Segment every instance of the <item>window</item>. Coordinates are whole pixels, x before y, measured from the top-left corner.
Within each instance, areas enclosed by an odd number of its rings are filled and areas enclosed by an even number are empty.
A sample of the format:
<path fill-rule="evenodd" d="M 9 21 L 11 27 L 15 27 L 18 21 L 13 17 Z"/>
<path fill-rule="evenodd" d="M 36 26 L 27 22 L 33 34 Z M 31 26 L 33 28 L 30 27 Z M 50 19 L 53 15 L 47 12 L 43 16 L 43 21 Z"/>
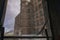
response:
<path fill-rule="evenodd" d="M 40 21 L 43 21 L 43 17 L 40 17 Z"/>
<path fill-rule="evenodd" d="M 34 0 L 34 3 L 37 3 L 36 0 Z"/>
<path fill-rule="evenodd" d="M 30 13 L 30 8 L 28 8 L 28 13 Z"/>
<path fill-rule="evenodd" d="M 35 11 L 39 10 L 38 9 L 37 6 L 36 4 Z"/>
<path fill-rule="evenodd" d="M 35 21 L 32 22 L 33 26 L 35 26 Z"/>
<path fill-rule="evenodd" d="M 39 3 L 41 0 L 38 0 Z"/>
<path fill-rule="evenodd" d="M 44 24 L 43 17 L 39 20 L 42 20 L 40 22 L 42 26 Z"/>
<path fill-rule="evenodd" d="M 43 16 L 43 11 L 41 9 L 39 13 L 40 13 L 40 16 Z"/>
<path fill-rule="evenodd" d="M 35 25 L 35 24 L 34 20 L 30 20 L 28 23 L 31 27 Z"/>
<path fill-rule="evenodd" d="M 20 33 L 16 32 L 17 35 Z"/>
<path fill-rule="evenodd" d="M 34 19 L 34 17 L 36 15 L 37 19 L 39 15 L 38 13 L 35 12 L 38 11 L 38 6 L 36 5 L 36 11 L 34 12 L 32 11 L 32 8 L 33 8 L 34 11 L 34 8 L 32 7 L 31 9 L 31 4 L 29 5 L 29 8 L 27 7 L 25 5 L 23 6 L 23 5 L 21 5 L 21 7 L 24 7 L 24 9 L 23 8 L 21 10 L 19 9 L 20 8 L 20 4 L 19 5 L 14 3 L 18 3 L 18 2 L 21 2 L 21 4 L 25 4 L 23 2 L 17 0 L 16 1 L 14 0 L 13 2 L 12 0 L 9 0 L 8 4 L 9 3 L 8 8 L 7 8 L 7 12 L 6 13 L 11 13 L 9 15 L 6 16 L 8 18 L 8 20 L 6 19 L 8 21 L 4 22 L 5 25 L 3 26 L 6 27 L 7 30 L 6 31 L 5 33 L 1 32 L 2 33 L 2 35 L 5 34 L 6 36 L 0 37 L 0 38 L 4 39 L 4 37 L 6 38 L 5 40 L 10 40 L 11 39 L 11 40 L 20 40 L 21 39 L 21 40 L 40 40 L 41 39 L 41 40 L 46 40 L 48 36 L 46 36 L 46 38 L 44 38 L 44 36 L 41 35 L 40 37 L 40 33 L 38 34 L 38 32 L 40 32 L 40 30 L 39 30 L 40 28 L 37 28 L 37 27 L 40 27 L 40 22 L 42 26 L 44 24 L 43 19 L 40 20 L 39 18 L 38 20 L 35 21 Z M 19 6 L 19 8 L 17 8 L 17 5 Z M 28 26 L 31 26 L 31 28 L 30 27 L 28 28 Z M 20 15 L 20 11 L 22 15 Z M 14 18 L 18 16 L 18 18 Z M 15 19 L 15 23 L 14 23 L 14 19 Z M 25 0 L 22 1 L 26 2 Z M 36 23 L 36 26 L 35 26 L 35 23 Z M 39 39 L 36 38 L 39 37 Z M 12 19 L 9 18 L 11 17 Z M 11 8 L 12 6 L 13 8 Z M 18 11 L 17 9 L 19 9 Z M 10 27 L 12 28 L 10 29 Z M 33 33 L 33 35 L 31 35 Z M 38 35 L 36 35 L 37 33 Z M 41 37 L 43 37 L 42 39 Z M 28 37 L 29 39 L 27 39 Z M 19 14 L 16 13 L 19 13 Z M 3 31 L 3 28 L 2 31 Z M 42 29 L 45 30 L 45 29 Z M 35 6 L 33 5 L 33 6 Z M 41 9 L 39 8 L 39 9 Z M 10 16 L 8 17 L 8 16 Z M 14 24 L 16 24 L 14 25 Z M 18 24 L 20 24 L 18 25 Z M 33 29 L 33 28 L 35 28 Z M 34 33 L 34 32 L 36 32 Z M 22 36 L 22 35 L 24 35 Z M 18 38 L 20 38 L 18 39 Z M 1 0 L 2 1 L 2 0 Z M 40 1 L 40 0 L 39 0 Z M 17 1 L 18 1 L 18 2 Z M 30 1 L 31 2 L 31 1 Z M 34 1 L 33 2 L 34 2 Z M 38 4 L 38 3 L 37 3 Z M 1 11 L 2 11 L 2 10 Z M 10 10 L 10 11 L 9 10 Z M 18 12 L 19 11 L 19 12 Z M 33 12 L 33 13 L 32 12 Z M 41 12 L 42 13 L 42 12 Z M 35 13 L 36 13 L 36 14 Z M 35 14 L 35 15 L 34 15 Z M 19 15 L 19 16 L 18 15 Z M 39 17 L 40 18 L 40 17 Z M 41 22 L 40 21 L 41 21 Z M 5 31 L 5 30 L 4 30 Z M 43 32 L 43 31 L 42 31 Z M 45 32 L 44 32 L 45 33 Z M 7 34 L 7 35 L 6 34 Z M 35 35 L 34 34 L 35 34 Z M 47 34 L 48 35 L 48 34 Z M 8 36 L 7 36 L 8 35 Z M 9 38 L 9 39 L 8 39 Z M 12 39 L 11 38 L 12 38 Z M 15 39 L 16 38 L 16 39 Z M 25 39 L 26 38 L 26 39 Z M 31 38 L 31 39 L 30 39 Z M 0 39 L 1 40 L 1 39 Z"/>
<path fill-rule="evenodd" d="M 41 8 L 41 6 L 43 5 L 39 4 L 39 8 Z"/>
<path fill-rule="evenodd" d="M 35 1 L 34 3 L 36 7 L 37 2 Z"/>
<path fill-rule="evenodd" d="M 41 24 L 42 25 L 45 23 L 42 21 Z"/>
<path fill-rule="evenodd" d="M 38 13 L 36 13 L 36 18 L 38 18 Z"/>
<path fill-rule="evenodd" d="M 39 20 L 36 21 L 36 26 L 39 26 Z"/>

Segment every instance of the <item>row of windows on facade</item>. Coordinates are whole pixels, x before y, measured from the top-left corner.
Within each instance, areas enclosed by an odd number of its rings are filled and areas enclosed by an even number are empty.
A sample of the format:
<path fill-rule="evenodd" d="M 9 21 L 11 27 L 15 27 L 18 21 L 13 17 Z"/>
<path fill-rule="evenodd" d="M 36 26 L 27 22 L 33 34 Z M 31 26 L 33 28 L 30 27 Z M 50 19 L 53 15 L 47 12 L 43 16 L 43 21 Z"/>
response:
<path fill-rule="evenodd" d="M 36 18 L 40 17 L 37 15 L 43 16 L 43 12 L 42 7 L 39 11 L 39 13 L 36 13 Z M 30 12 L 30 9 L 28 9 L 28 16 L 31 16 L 32 14 L 32 18 L 34 16 L 33 13 Z"/>
<path fill-rule="evenodd" d="M 43 16 L 43 11 L 41 10 L 38 11 L 40 12 L 33 15 L 33 13 L 30 13 L 27 15 L 33 18 L 35 16 L 37 18 L 39 18 Z M 29 17 L 28 19 L 30 19 Z M 40 16 L 39 17 L 39 15 L 40 15 Z"/>
<path fill-rule="evenodd" d="M 40 10 L 39 14 L 40 12 L 40 16 L 42 16 L 42 11 L 40 9 L 42 9 L 42 5 L 40 3 L 39 5 L 39 10 L 37 5 L 35 8 L 35 12 L 39 11 Z M 29 7 L 28 12 L 29 13 L 33 13 L 33 9 L 32 11 Z M 37 0 L 39 1 L 41 0 Z M 38 14 L 37 12 L 36 14 Z M 33 16 L 34 16 L 34 15 L 33 14 Z M 37 15 L 37 17 L 38 17 L 38 16 Z"/>
<path fill-rule="evenodd" d="M 35 11 L 37 11 L 41 9 L 42 8 L 42 4 L 40 2 L 40 4 L 35 6 Z"/>
<path fill-rule="evenodd" d="M 44 11 L 40 10 L 39 13 L 36 13 L 36 18 L 39 18 L 43 16 L 43 13 L 42 12 Z M 39 17 L 39 15 L 40 15 L 40 16 Z"/>
<path fill-rule="evenodd" d="M 37 1 L 35 0 L 34 2 L 36 5 Z M 41 0 L 38 0 L 39 3 Z"/>
<path fill-rule="evenodd" d="M 40 10 L 38 14 L 37 12 L 35 15 L 32 15 L 32 13 L 27 15 L 31 16 L 27 19 L 31 19 L 33 21 L 35 19 L 34 16 L 36 16 L 36 19 L 37 18 L 43 17 L 43 13 L 42 12 L 44 11 Z M 44 24 L 42 23 L 44 22 L 35 21 L 37 22 L 32 22 L 32 25 L 37 26 Z M 41 21 L 44 19 L 42 18 L 41 18 L 42 20 Z M 40 17 L 39 15 L 40 13 Z M 31 24 L 30 23 L 30 25 L 31 25 Z"/>
<path fill-rule="evenodd" d="M 38 26 L 43 24 L 43 22 L 35 21 L 37 22 L 32 22 L 32 24 Z M 37 12 L 36 14 L 36 18 L 40 17 L 38 16 L 40 13 L 40 16 L 43 16 L 42 11 L 41 9 L 38 14 Z M 38 7 L 37 5 L 35 9 L 37 9 L 34 11 L 38 11 L 39 10 Z M 40 10 L 42 7 L 42 5 L 40 3 L 39 6 Z M 32 14 L 30 9 L 28 9 L 28 13 L 30 13 Z M 40 2 L 40 0 L 37 1 Z M 31 18 L 30 14 L 28 14 L 30 16 Z M 35 15 L 31 16 L 34 17 L 34 16 Z M 34 20 L 33 18 L 32 20 Z M 29 25 L 31 25 L 30 23 Z M 36 4 L 36 1 L 35 2 Z M 29 19 L 30 19 L 30 18 L 29 17 Z"/>
<path fill-rule="evenodd" d="M 29 23 L 29 25 L 38 26 L 40 26 L 44 24 L 44 21 L 43 20 L 39 21 L 41 20 L 37 20 L 35 21 L 31 21 L 33 22 Z"/>
<path fill-rule="evenodd" d="M 40 20 L 30 20 L 28 23 L 29 25 L 34 26 L 39 26 L 44 25 L 44 23 L 43 18 Z M 20 24 L 18 23 L 17 23 L 18 25 Z"/>

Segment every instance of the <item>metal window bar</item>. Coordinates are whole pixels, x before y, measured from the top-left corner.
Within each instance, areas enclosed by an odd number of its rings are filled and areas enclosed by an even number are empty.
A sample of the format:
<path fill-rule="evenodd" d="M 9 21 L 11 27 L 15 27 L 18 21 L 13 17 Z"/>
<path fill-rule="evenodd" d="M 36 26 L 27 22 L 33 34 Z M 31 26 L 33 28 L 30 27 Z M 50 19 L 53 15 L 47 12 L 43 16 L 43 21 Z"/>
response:
<path fill-rule="evenodd" d="M 45 28 L 46 23 L 47 25 L 48 19 L 43 26 L 41 30 L 41 31 L 38 32 L 37 35 L 41 34 L 41 33 Z"/>
<path fill-rule="evenodd" d="M 48 22 L 48 19 L 43 26 L 41 30 L 41 31 L 38 32 L 37 35 L 41 34 L 43 31 L 44 29 L 45 31 L 45 32 L 47 40 L 49 40 L 49 38 L 48 33 L 46 28 L 45 30 L 45 26 Z"/>

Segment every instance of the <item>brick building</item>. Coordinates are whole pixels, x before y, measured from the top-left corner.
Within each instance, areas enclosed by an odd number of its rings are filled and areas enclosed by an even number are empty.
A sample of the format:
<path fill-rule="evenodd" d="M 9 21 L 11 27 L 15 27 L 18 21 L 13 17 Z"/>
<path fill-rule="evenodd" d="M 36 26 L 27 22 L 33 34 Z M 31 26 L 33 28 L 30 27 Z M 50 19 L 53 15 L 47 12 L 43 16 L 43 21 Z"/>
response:
<path fill-rule="evenodd" d="M 46 19 L 47 20 L 49 21 L 48 17 L 47 5 L 46 1 L 42 0 L 27 0 L 29 1 L 25 0 L 21 0 L 21 13 L 17 16 L 16 17 L 15 21 L 15 25 L 14 29 L 16 30 L 14 30 L 16 34 L 21 34 L 19 35 L 26 34 L 37 34 L 41 29 L 45 23 Z M 46 26 L 49 30 L 48 29 L 49 33 L 50 34 L 49 22 L 48 22 Z"/>
<path fill-rule="evenodd" d="M 16 17 L 15 24 L 15 29 L 14 27 L 15 31 L 14 29 L 15 33 L 17 33 L 18 34 L 21 30 L 22 34 L 28 34 L 28 32 L 27 32 L 29 28 L 29 26 L 28 19 L 29 21 L 28 17 L 29 19 L 27 11 L 28 7 L 28 4 L 26 0 L 21 0 L 21 13 Z M 26 30 L 26 28 L 27 28 L 27 29 Z M 18 29 L 19 29 L 19 30 L 18 31 Z"/>

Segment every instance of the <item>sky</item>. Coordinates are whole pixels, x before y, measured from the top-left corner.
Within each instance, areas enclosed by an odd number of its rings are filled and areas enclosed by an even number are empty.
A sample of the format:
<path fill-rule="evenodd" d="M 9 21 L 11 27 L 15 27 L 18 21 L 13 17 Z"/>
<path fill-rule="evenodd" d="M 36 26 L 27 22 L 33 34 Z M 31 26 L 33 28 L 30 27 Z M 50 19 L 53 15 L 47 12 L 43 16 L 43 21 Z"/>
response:
<path fill-rule="evenodd" d="M 14 29 L 14 26 L 15 18 L 20 12 L 20 0 L 8 0 L 8 2 L 6 12 L 4 23 L 4 25 L 3 25 L 5 28 L 5 32 L 7 32 Z"/>

